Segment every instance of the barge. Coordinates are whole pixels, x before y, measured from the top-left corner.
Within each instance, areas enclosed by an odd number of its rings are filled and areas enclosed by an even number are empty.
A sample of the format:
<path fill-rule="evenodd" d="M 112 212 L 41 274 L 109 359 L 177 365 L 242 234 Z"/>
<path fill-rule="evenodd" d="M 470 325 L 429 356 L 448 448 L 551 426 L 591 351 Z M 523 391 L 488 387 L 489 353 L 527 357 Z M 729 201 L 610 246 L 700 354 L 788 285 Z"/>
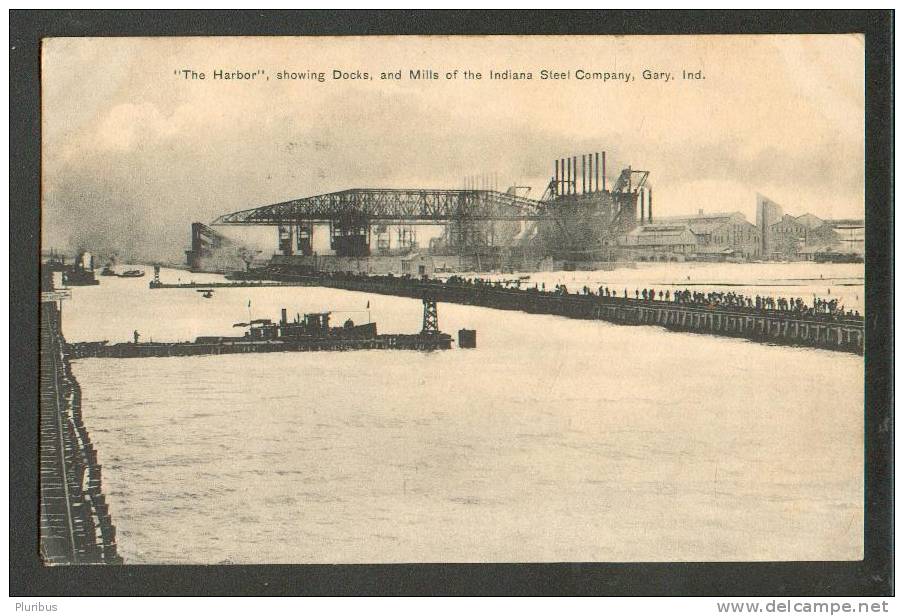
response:
<path fill-rule="evenodd" d="M 413 334 L 378 334 L 376 323 L 357 325 L 349 318 L 339 327 L 331 327 L 329 312 L 305 314 L 303 318 L 298 315 L 292 322 L 287 319 L 286 309 L 282 309 L 280 320 L 274 323 L 271 319 L 256 319 L 246 323 L 237 323 L 233 327 L 246 327 L 243 336 L 201 336 L 190 342 L 139 342 L 139 334 L 136 330 L 133 342 L 109 344 L 108 341 L 71 343 L 67 345 L 67 355 L 74 359 L 92 357 L 111 358 L 167 357 L 248 353 L 372 350 L 405 350 L 428 351 L 452 349 L 452 336 L 438 330 L 435 299 L 424 299 L 424 325 L 420 332 Z"/>

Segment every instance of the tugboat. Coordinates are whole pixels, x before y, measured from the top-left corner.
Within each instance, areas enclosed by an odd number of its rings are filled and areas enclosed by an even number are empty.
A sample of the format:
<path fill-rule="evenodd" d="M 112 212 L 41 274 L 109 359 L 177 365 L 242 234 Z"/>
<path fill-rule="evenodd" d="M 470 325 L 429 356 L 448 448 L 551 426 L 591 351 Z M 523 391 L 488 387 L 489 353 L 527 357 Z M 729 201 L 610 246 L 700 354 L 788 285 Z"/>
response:
<path fill-rule="evenodd" d="M 51 249 L 49 259 L 43 263 L 42 267 L 47 271 L 60 272 L 67 270 L 66 257 L 63 255 L 56 254 L 54 250 Z"/>
<path fill-rule="evenodd" d="M 103 276 L 118 276 L 114 268 L 116 263 L 116 255 L 111 255 L 106 264 L 103 268 L 100 275 Z"/>
<path fill-rule="evenodd" d="M 115 264 L 115 257 L 111 257 L 107 264 L 104 267 L 101 273 L 102 276 L 111 276 L 131 278 L 143 277 L 146 273 L 142 270 L 129 270 L 122 273 L 117 273 L 114 268 Z"/>
<path fill-rule="evenodd" d="M 94 269 L 94 258 L 88 251 L 80 252 L 74 263 L 70 266 L 64 267 L 62 276 L 64 284 L 70 286 L 88 286 L 100 284 L 95 278 Z"/>

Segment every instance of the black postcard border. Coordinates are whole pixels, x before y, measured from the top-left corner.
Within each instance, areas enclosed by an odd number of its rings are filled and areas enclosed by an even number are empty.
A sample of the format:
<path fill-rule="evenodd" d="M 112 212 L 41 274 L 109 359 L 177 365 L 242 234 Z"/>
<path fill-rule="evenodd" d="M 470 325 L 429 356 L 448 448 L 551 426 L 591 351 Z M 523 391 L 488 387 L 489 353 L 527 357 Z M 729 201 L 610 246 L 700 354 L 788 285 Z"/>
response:
<path fill-rule="evenodd" d="M 893 235 L 892 196 L 893 121 L 892 96 L 893 11 L 855 11 L 284 11 L 10 10 L 10 596 L 383 595 L 852 596 L 892 596 L 893 317 L 891 296 Z M 866 291 L 867 303 L 865 433 L 865 559 L 857 562 L 634 563 L 179 566 L 83 566 L 46 568 L 39 563 L 37 534 L 38 260 L 40 237 L 40 39 L 49 36 L 359 35 L 394 34 L 663 34 L 854 33 L 866 34 Z"/>

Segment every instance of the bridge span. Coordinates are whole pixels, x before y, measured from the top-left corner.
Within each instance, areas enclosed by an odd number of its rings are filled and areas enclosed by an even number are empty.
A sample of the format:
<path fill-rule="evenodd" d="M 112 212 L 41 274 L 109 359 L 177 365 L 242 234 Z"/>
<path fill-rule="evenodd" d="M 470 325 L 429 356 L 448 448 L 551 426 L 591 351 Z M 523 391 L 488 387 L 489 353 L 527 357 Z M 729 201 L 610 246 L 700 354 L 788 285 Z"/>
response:
<path fill-rule="evenodd" d="M 341 221 L 360 223 L 365 221 L 371 223 L 436 224 L 463 220 L 482 221 L 537 221 L 543 218 L 543 203 L 523 196 L 491 190 L 471 190 L 356 188 L 283 202 L 222 215 L 213 221 L 211 225 L 255 225 L 274 226 L 317 222 L 321 223 Z"/>

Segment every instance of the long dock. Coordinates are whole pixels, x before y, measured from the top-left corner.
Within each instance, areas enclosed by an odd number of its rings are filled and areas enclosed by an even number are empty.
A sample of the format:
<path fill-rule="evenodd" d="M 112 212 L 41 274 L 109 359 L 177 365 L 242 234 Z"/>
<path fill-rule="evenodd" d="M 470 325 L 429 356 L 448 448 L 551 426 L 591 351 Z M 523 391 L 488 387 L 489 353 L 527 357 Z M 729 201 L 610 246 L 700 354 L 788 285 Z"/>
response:
<path fill-rule="evenodd" d="M 81 404 L 81 390 L 71 371 L 60 326 L 60 311 L 55 300 L 42 298 L 41 309 L 42 320 L 40 358 L 41 362 L 40 429 L 40 554 L 45 565 L 92 564 L 122 564 L 117 552 L 115 529 L 102 490 L 101 467 L 97 462 L 97 454 L 82 419 Z"/>
<path fill-rule="evenodd" d="M 761 343 L 809 347 L 860 354 L 864 352 L 864 319 L 860 317 L 831 317 L 827 315 L 810 315 L 788 311 L 719 306 L 711 307 L 667 301 L 646 300 L 593 294 L 553 293 L 530 289 L 513 289 L 490 284 L 450 283 L 437 280 L 386 276 L 370 276 L 350 274 L 297 274 L 277 273 L 269 275 L 312 285 L 372 293 L 418 298 L 429 296 L 439 301 L 540 314 L 547 314 L 579 319 L 601 320 L 622 325 L 657 325 L 670 330 L 742 338 Z"/>

